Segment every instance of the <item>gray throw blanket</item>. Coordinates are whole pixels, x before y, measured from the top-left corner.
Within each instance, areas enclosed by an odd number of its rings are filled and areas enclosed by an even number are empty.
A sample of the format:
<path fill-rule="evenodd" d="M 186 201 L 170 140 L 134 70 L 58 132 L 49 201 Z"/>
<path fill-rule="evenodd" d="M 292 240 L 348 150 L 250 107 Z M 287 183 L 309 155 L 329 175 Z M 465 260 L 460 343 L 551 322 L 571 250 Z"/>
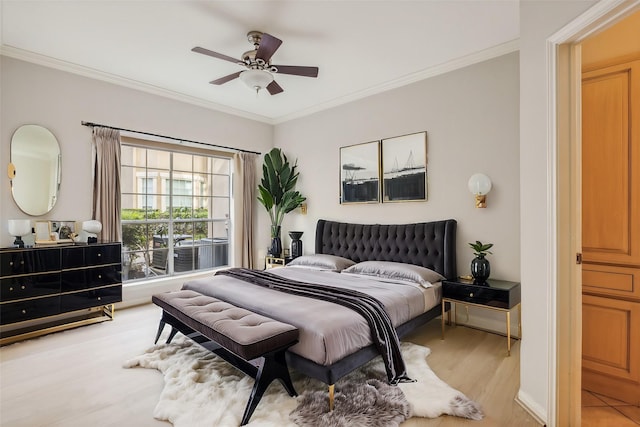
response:
<path fill-rule="evenodd" d="M 301 296 L 323 300 L 339 304 L 352 309 L 364 317 L 367 321 L 372 333 L 372 339 L 383 359 L 389 383 L 394 384 L 413 381 L 407 375 L 405 365 L 401 355 L 399 339 L 389 317 L 380 301 L 364 293 L 353 290 L 317 284 L 306 283 L 285 278 L 268 272 L 239 268 L 233 268 L 219 271 L 215 275 L 225 275 L 260 286 Z"/>

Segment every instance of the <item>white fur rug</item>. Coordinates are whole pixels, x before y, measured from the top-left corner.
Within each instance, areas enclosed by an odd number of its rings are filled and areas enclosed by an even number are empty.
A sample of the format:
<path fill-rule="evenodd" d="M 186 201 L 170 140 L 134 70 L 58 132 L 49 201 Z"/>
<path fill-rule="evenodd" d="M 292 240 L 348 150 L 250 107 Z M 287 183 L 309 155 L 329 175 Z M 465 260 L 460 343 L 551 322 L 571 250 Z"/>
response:
<path fill-rule="evenodd" d="M 253 385 L 253 380 L 214 354 L 189 340 L 177 338 L 172 344 L 160 344 L 149 349 L 143 354 L 125 362 L 124 368 L 140 367 L 157 369 L 164 374 L 165 385 L 153 414 L 156 419 L 169 421 L 176 427 L 238 426 L 241 419 Z M 409 376 L 417 381 L 413 383 L 403 383 L 398 386 L 409 404 L 399 421 L 390 421 L 385 425 L 394 426 L 409 416 L 428 417 L 432 418 L 445 414 L 480 420 L 483 415 L 478 405 L 437 377 L 427 364 L 426 359 L 430 352 L 428 348 L 409 343 L 402 343 L 402 351 Z M 327 390 L 327 386 L 321 382 L 307 378 L 292 372 L 292 378 L 296 391 L 301 395 L 296 398 L 290 397 L 278 381 L 274 381 L 266 391 L 250 420 L 249 426 L 274 427 L 304 425 L 304 411 L 309 412 L 309 408 L 297 407 L 308 402 L 311 394 Z M 342 390 L 348 395 L 352 383 L 363 383 L 368 378 L 386 379 L 381 358 L 376 359 L 338 382 L 336 386 L 336 406 L 340 405 L 340 398 L 349 401 L 359 400 L 348 396 L 340 396 Z M 332 417 L 342 417 L 336 410 L 336 414 L 319 414 L 312 425 L 368 425 L 367 420 L 350 417 L 346 420 Z M 368 387 L 375 392 L 375 386 Z"/>

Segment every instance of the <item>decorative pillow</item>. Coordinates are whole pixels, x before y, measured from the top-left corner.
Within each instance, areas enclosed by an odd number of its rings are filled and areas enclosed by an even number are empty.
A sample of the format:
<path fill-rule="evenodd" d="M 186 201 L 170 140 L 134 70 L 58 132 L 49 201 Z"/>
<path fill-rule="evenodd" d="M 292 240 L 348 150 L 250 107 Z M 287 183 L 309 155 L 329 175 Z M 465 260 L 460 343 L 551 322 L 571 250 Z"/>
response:
<path fill-rule="evenodd" d="M 341 273 L 363 275 L 386 279 L 397 280 L 415 283 L 428 288 L 431 284 L 445 279 L 442 275 L 430 269 L 416 265 L 393 262 L 385 261 L 364 261 L 356 264 L 346 269 Z"/>
<path fill-rule="evenodd" d="M 323 254 L 316 254 L 312 255 L 307 255 L 298 257 L 289 262 L 286 266 L 293 266 L 319 269 L 330 270 L 339 272 L 355 264 L 355 262 L 346 258 L 333 255 Z"/>

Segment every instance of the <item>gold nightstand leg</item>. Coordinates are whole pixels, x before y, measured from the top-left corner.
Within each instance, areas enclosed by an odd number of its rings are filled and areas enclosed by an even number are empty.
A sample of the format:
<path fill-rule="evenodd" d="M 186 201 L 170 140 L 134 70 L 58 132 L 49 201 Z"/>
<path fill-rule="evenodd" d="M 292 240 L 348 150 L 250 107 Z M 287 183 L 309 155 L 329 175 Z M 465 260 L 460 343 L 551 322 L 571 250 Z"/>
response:
<path fill-rule="evenodd" d="M 445 328 L 445 302 L 446 301 L 442 300 L 442 305 L 441 322 L 442 334 L 441 339 L 444 340 Z M 449 314 L 449 322 L 450 320 L 450 311 Z"/>
<path fill-rule="evenodd" d="M 522 335 L 521 316 L 521 304 L 518 304 L 518 335 L 519 339 L 522 339 Z"/>
<path fill-rule="evenodd" d="M 510 316 L 510 312 L 506 310 L 506 318 L 507 324 L 506 328 L 507 332 L 507 345 L 508 349 L 507 356 L 510 356 L 511 342 L 511 331 Z"/>

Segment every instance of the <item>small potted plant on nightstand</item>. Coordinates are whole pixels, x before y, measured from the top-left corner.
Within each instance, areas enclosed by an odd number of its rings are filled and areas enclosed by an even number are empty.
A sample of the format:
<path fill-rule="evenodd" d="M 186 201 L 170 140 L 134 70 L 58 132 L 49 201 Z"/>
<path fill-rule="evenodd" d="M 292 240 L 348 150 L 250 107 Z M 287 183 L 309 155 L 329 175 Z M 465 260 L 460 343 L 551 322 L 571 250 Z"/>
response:
<path fill-rule="evenodd" d="M 474 278 L 474 283 L 479 284 L 484 284 L 490 275 L 490 262 L 484 257 L 488 254 L 492 253 L 488 250 L 494 245 L 490 243 L 484 244 L 478 240 L 474 243 L 469 243 L 470 246 L 474 251 L 475 258 L 471 262 L 471 273 Z"/>

